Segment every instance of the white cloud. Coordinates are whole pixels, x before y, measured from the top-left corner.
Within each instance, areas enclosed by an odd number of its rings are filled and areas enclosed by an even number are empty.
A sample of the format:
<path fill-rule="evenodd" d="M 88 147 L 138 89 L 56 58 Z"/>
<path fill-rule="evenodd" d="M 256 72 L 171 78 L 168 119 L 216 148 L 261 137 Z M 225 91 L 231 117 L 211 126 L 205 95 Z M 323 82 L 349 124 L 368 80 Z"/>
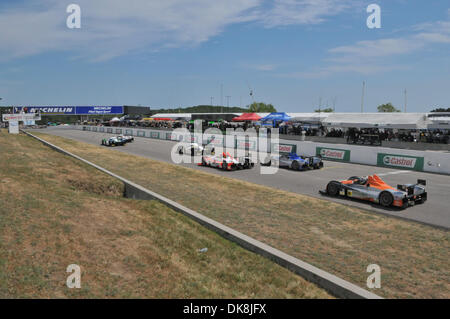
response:
<path fill-rule="evenodd" d="M 196 46 L 219 34 L 229 25 L 246 22 L 261 23 L 266 27 L 274 27 L 295 24 L 320 23 L 326 17 L 338 14 L 349 7 L 350 0 L 277 0 L 273 1 L 255 0 L 230 0 L 224 1 L 202 0 L 94 0 L 74 0 L 82 9 L 82 29 L 69 30 L 65 24 L 67 16 L 66 9 L 67 3 L 55 0 L 30 0 L 21 4 L 10 4 L 8 9 L 0 11 L 0 60 L 30 56 L 46 52 L 61 51 L 70 52 L 71 56 L 96 61 L 107 60 L 125 54 L 186 46 Z"/>
<path fill-rule="evenodd" d="M 246 68 L 259 71 L 272 71 L 276 69 L 277 67 L 277 65 L 273 64 L 254 64 L 252 65 L 246 65 Z"/>
<path fill-rule="evenodd" d="M 324 68 L 329 74 L 339 72 L 354 72 L 364 74 L 370 74 L 399 69 L 404 69 L 409 67 L 397 63 L 389 64 L 389 58 L 393 58 L 410 54 L 429 48 L 434 44 L 450 44 L 450 21 L 439 21 L 432 23 L 426 23 L 415 26 L 410 29 L 415 32 L 404 37 L 388 38 L 366 41 L 360 41 L 352 45 L 336 47 L 329 50 L 332 56 L 327 59 L 328 62 L 334 63 Z"/>
<path fill-rule="evenodd" d="M 274 0 L 272 8 L 266 13 L 262 14 L 261 21 L 268 27 L 302 24 L 316 24 L 324 21 L 325 17 L 334 16 L 351 7 L 356 2 L 353 0 Z"/>

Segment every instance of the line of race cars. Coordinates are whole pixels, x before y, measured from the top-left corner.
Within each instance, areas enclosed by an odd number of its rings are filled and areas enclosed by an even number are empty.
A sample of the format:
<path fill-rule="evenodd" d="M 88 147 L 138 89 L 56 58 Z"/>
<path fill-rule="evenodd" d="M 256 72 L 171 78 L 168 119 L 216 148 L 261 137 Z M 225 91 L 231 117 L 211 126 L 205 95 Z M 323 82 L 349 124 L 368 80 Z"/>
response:
<path fill-rule="evenodd" d="M 244 156 L 236 158 L 230 155 L 230 153 L 215 154 L 214 146 L 208 149 L 196 143 L 190 143 L 188 147 L 180 146 L 177 151 L 180 155 L 187 154 L 193 156 L 198 155 L 202 155 L 202 161 L 199 165 L 214 167 L 226 170 L 248 169 L 254 167 L 255 164 L 249 156 Z M 280 167 L 289 168 L 295 170 L 302 170 L 319 169 L 323 167 L 323 162 L 321 156 L 304 156 L 293 153 L 288 154 L 270 155 L 261 165 L 269 166 L 272 165 Z"/>
<path fill-rule="evenodd" d="M 134 141 L 134 137 L 133 136 L 119 135 L 120 136 L 115 136 L 107 138 L 102 139 L 101 144 L 101 145 L 106 146 L 112 147 L 113 146 L 122 146 L 126 144 Z"/>
<path fill-rule="evenodd" d="M 397 207 L 402 209 L 419 204 L 423 204 L 427 199 L 427 193 L 425 189 L 426 181 L 419 179 L 416 184 L 400 184 L 395 187 L 393 187 L 384 182 L 379 176 L 374 174 L 369 176 L 352 176 L 345 180 L 337 181 L 330 181 L 327 185 L 325 190 L 318 191 L 323 195 L 335 197 L 342 197 L 366 201 L 378 204 L 385 207 Z M 231 171 L 243 169 L 250 169 L 254 167 L 256 163 L 249 156 L 234 157 L 226 151 L 216 155 L 214 147 L 202 146 L 196 143 L 191 143 L 187 146 L 180 146 L 177 151 L 180 155 L 201 156 L 201 161 L 198 165 L 218 168 L 227 171 Z M 294 153 L 283 153 L 279 154 L 271 154 L 260 164 L 267 166 L 272 165 L 301 171 L 304 170 L 321 169 L 324 165 L 321 156 L 305 156 Z M 107 146 L 114 146 L 123 145 L 134 141 L 134 137 L 121 135 L 102 140 L 101 144 Z"/>
<path fill-rule="evenodd" d="M 337 197 L 343 197 L 372 202 L 385 207 L 391 207 L 406 208 L 418 204 L 423 204 L 427 199 L 427 193 L 425 189 L 426 181 L 419 179 L 416 184 L 408 184 L 398 185 L 396 188 L 386 184 L 378 175 L 362 176 L 363 177 L 353 176 L 343 181 L 330 181 L 327 186 L 325 191 L 318 191 L 322 194 Z M 229 153 L 214 155 L 214 148 L 210 149 L 208 153 L 205 147 L 191 142 L 187 149 L 182 147 L 178 149 L 179 154 L 202 155 L 202 161 L 199 165 L 219 168 L 225 170 L 231 171 L 239 169 L 248 169 L 254 167 L 255 163 L 247 156 L 236 158 L 232 157 Z M 321 156 L 304 156 L 293 153 L 282 153 L 275 155 L 271 154 L 260 164 L 268 166 L 272 165 L 298 170 L 322 169 L 324 165 Z"/>

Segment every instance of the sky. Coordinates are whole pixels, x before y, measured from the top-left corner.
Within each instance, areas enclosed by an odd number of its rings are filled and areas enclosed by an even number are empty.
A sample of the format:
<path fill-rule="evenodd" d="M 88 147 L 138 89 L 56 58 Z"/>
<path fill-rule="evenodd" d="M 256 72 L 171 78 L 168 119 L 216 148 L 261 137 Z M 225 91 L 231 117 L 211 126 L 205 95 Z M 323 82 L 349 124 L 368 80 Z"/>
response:
<path fill-rule="evenodd" d="M 311 112 L 316 108 L 335 107 L 336 112 L 359 112 L 361 108 L 362 82 L 365 82 L 364 112 L 376 112 L 378 105 L 390 102 L 403 111 L 406 91 L 408 112 L 426 112 L 436 107 L 450 107 L 450 2 L 446 0 L 371 0 L 230 0 L 224 1 L 202 0 L 1 0 L 0 8 L 0 105 L 140 105 L 155 108 L 174 108 L 205 104 L 219 105 L 246 106 L 253 101 L 249 93 L 252 89 L 254 101 L 271 103 L 281 112 Z M 69 29 L 65 23 L 69 15 L 65 10 L 73 2 L 81 7 L 81 29 Z M 366 8 L 373 3 L 381 7 L 381 28 L 368 28 L 366 21 L 370 14 Z"/>

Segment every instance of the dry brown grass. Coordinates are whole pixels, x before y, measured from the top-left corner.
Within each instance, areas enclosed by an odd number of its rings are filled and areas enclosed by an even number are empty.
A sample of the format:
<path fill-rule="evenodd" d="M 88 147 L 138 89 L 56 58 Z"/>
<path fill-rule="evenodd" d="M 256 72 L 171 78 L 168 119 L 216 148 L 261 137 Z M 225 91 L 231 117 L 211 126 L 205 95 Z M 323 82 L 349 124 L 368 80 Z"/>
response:
<path fill-rule="evenodd" d="M 55 136 L 38 134 L 47 140 L 129 179 L 233 228 L 365 288 L 367 278 L 366 267 L 373 263 L 380 265 L 382 273 L 382 288 L 374 291 L 382 296 L 396 298 L 450 298 L 450 237 L 449 232 L 411 222 L 391 218 L 323 200 L 278 190 L 230 178 L 217 176 L 180 166 L 165 163 L 123 153 Z"/>
<path fill-rule="evenodd" d="M 11 136 L 0 134 L 0 145 L 2 152 L 0 156 L 0 298 L 330 298 L 326 292 L 283 268 L 257 255 L 253 254 L 207 230 L 196 223 L 155 201 L 135 201 L 122 198 L 123 186 L 114 179 L 57 152 L 26 136 Z M 66 266 L 75 263 L 82 267 L 82 289 L 68 289 L 65 284 L 67 279 Z M 199 253 L 198 249 L 208 247 L 208 253 Z"/>

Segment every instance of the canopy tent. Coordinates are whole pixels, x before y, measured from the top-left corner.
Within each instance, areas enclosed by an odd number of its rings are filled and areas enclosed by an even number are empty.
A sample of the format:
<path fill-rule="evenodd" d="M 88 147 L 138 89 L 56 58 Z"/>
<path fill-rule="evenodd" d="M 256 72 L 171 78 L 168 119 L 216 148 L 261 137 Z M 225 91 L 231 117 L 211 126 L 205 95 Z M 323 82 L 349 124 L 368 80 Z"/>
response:
<path fill-rule="evenodd" d="M 261 122 L 276 121 L 287 121 L 291 120 L 291 117 L 284 112 L 274 112 L 260 119 Z"/>
<path fill-rule="evenodd" d="M 323 126 L 345 128 L 381 128 L 404 129 L 427 129 L 427 121 L 426 114 L 422 113 L 333 113 L 321 122 Z"/>
<path fill-rule="evenodd" d="M 111 119 L 110 122 L 118 122 L 121 120 L 119 118 L 115 117 Z"/>
<path fill-rule="evenodd" d="M 440 113 L 432 113 L 428 114 L 428 123 L 427 128 L 430 129 L 441 129 L 450 130 L 450 112 L 442 112 Z"/>
<path fill-rule="evenodd" d="M 171 121 L 174 119 L 167 117 L 154 117 L 153 119 L 156 121 Z"/>
<path fill-rule="evenodd" d="M 152 118 L 167 118 L 183 120 L 190 120 L 191 118 L 191 114 L 189 113 L 160 113 L 152 115 Z"/>
<path fill-rule="evenodd" d="M 293 122 L 312 123 L 319 123 L 326 119 L 332 113 L 316 112 L 314 113 L 307 113 L 297 114 L 292 117 L 291 121 Z"/>
<path fill-rule="evenodd" d="M 237 122 L 248 121 L 257 121 L 261 119 L 261 118 L 262 117 L 255 113 L 244 113 L 240 116 L 236 117 L 231 120 Z"/>

